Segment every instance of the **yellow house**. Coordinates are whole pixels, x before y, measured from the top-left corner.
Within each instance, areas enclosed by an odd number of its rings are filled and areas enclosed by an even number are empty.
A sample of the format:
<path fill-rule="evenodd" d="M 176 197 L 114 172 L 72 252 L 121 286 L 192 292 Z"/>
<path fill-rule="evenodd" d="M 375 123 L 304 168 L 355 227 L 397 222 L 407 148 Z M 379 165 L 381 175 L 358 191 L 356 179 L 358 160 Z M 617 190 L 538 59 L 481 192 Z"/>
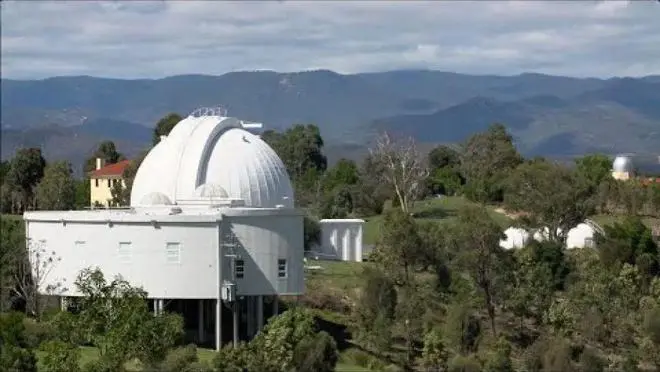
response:
<path fill-rule="evenodd" d="M 121 182 L 122 186 L 126 187 L 123 177 L 124 170 L 129 166 L 131 160 L 124 160 L 113 164 L 105 165 L 104 159 L 98 158 L 96 160 L 96 169 L 89 173 L 90 183 L 90 206 L 101 205 L 107 207 L 112 206 L 112 196 L 111 192 L 112 188 L 116 183 Z"/>

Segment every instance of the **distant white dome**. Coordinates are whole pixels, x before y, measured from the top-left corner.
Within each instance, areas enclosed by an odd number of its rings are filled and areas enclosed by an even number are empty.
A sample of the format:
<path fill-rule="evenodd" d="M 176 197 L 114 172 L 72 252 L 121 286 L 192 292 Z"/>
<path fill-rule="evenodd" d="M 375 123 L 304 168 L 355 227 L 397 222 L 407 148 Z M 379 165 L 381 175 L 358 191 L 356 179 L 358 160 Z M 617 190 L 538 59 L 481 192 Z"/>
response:
<path fill-rule="evenodd" d="M 628 156 L 621 155 L 616 157 L 613 163 L 613 170 L 614 172 L 623 173 L 632 173 L 634 170 L 634 165 L 631 158 Z"/>
<path fill-rule="evenodd" d="M 525 229 L 513 227 L 510 227 L 504 231 L 506 238 L 500 241 L 500 247 L 506 249 L 523 248 L 526 244 L 528 240 L 530 235 Z"/>
<path fill-rule="evenodd" d="M 169 197 L 174 204 L 179 200 L 196 199 L 203 195 L 219 193 L 225 197 L 244 200 L 246 206 L 272 208 L 282 204 L 289 209 L 293 207 L 293 190 L 286 168 L 275 152 L 259 137 L 243 129 L 239 120 L 235 118 L 212 116 L 193 117 L 189 116 L 176 125 L 167 137 L 158 143 L 148 154 L 139 168 L 134 181 L 131 194 L 131 206 L 140 205 L 144 195 L 154 192 L 159 192 Z M 224 190 L 224 194 L 218 190 Z"/>
<path fill-rule="evenodd" d="M 195 196 L 203 198 L 229 198 L 227 191 L 222 187 L 218 185 L 214 184 L 204 184 L 200 186 L 195 190 Z"/>
<path fill-rule="evenodd" d="M 173 205 L 172 201 L 165 194 L 158 192 L 152 192 L 141 197 L 140 204 L 145 206 L 150 205 Z"/>

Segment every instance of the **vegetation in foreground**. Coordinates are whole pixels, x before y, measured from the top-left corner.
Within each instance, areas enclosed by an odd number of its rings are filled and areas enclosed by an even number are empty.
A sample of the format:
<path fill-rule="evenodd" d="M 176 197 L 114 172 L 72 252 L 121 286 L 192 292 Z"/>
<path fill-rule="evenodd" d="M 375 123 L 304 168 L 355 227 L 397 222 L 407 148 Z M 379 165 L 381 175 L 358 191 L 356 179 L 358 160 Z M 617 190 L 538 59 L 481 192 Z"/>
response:
<path fill-rule="evenodd" d="M 524 371 L 660 371 L 660 254 L 652 232 L 660 212 L 660 187 L 639 182 L 618 182 L 609 177 L 611 160 L 601 155 L 584 156 L 571 169 L 544 159 L 525 159 L 518 153 L 503 126 L 495 125 L 465 142 L 458 150 L 441 146 L 423 158 L 413 143 L 381 135 L 362 166 L 345 160 L 328 169 L 318 128 L 312 125 L 297 125 L 282 133 L 267 131 L 262 135 L 284 161 L 295 185 L 297 204 L 310 212 L 305 224 L 305 246 L 309 250 L 318 240 L 317 218 L 368 217 L 367 239 L 376 245 L 370 263 L 323 264 L 324 270 L 307 273 L 307 295 L 287 302 L 290 309 L 272 321 L 254 341 L 201 359 L 197 354 L 206 354 L 181 343 L 181 320 L 175 313 L 156 317 L 144 310 L 145 293 L 118 278 L 107 282 L 99 272 L 84 271 L 77 283 L 89 293 L 72 313 L 44 314 L 42 300 L 29 284 L 40 281 L 31 268 L 34 248 L 24 242 L 20 219 L 1 218 L 0 310 L 23 309 L 31 320 L 7 311 L 2 314 L 0 365 L 7 370 L 78 371 L 119 371 L 124 369 L 196 371 L 234 371 L 333 370 L 341 360 L 370 370 Z M 64 209 L 87 203 L 89 182 L 72 180 L 67 163 L 46 164 L 38 149 L 23 149 L 9 164 L 2 164 L 2 211 L 17 213 L 31 209 Z M 592 215 L 606 225 L 606 235 L 597 237 L 598 250 L 565 250 L 565 232 Z M 511 223 L 529 228 L 550 227 L 547 239 L 511 252 L 498 247 L 503 229 Z M 127 188 L 112 190 L 115 204 L 125 204 L 139 159 L 126 171 Z M 95 153 L 112 163 L 122 156 L 107 142 Z M 157 125 L 157 134 L 166 134 L 176 122 L 168 116 Z"/>

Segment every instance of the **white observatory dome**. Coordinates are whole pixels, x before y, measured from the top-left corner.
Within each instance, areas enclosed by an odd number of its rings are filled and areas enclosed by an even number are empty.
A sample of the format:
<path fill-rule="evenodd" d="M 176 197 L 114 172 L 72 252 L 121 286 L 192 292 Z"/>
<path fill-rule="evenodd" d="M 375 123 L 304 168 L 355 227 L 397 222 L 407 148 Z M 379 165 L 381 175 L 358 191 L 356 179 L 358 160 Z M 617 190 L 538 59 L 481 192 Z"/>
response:
<path fill-rule="evenodd" d="M 614 172 L 623 173 L 632 173 L 634 170 L 634 166 L 632 160 L 629 156 L 622 155 L 618 155 L 615 159 L 613 163 L 613 170 Z"/>
<path fill-rule="evenodd" d="M 195 190 L 195 196 L 203 198 L 228 198 L 229 196 L 226 190 L 222 187 L 218 185 L 214 184 L 204 184 L 200 186 Z"/>
<path fill-rule="evenodd" d="M 289 177 L 284 165 L 273 149 L 259 137 L 242 128 L 242 122 L 235 118 L 216 116 L 189 116 L 177 124 L 168 136 L 163 138 L 147 155 L 137 172 L 131 192 L 131 206 L 142 205 L 143 198 L 148 194 L 158 192 L 166 196 L 176 205 L 177 201 L 213 197 L 217 198 L 224 197 L 244 200 L 246 207 L 276 208 L 279 204 L 289 208 L 293 208 L 293 191 Z"/>
<path fill-rule="evenodd" d="M 171 199 L 164 194 L 159 192 L 152 192 L 143 196 L 140 201 L 140 205 L 146 205 L 144 206 L 153 205 L 172 205 Z"/>

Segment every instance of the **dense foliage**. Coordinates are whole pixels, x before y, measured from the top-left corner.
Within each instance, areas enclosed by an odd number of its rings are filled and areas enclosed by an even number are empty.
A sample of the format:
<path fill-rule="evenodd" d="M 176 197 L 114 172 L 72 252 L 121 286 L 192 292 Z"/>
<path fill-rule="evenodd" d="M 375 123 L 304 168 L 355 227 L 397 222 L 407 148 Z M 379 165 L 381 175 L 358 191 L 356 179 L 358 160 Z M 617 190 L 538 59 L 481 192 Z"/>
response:
<path fill-rule="evenodd" d="M 0 370 L 32 371 L 37 369 L 49 371 L 120 371 L 133 362 L 146 371 L 334 371 L 340 349 L 347 347 L 343 334 L 319 323 L 318 314 L 341 320 L 350 332 L 353 358 L 375 371 L 387 368 L 451 371 L 660 371 L 660 252 L 650 219 L 660 217 L 660 184 L 642 180 L 616 181 L 610 177 L 611 159 L 601 154 L 585 155 L 569 166 L 544 159 L 523 159 L 503 125 L 494 125 L 455 147 L 439 146 L 423 156 L 412 141 L 382 135 L 362 162 L 343 159 L 330 166 L 323 152 L 324 143 L 317 126 L 298 124 L 282 132 L 266 131 L 262 137 L 281 156 L 295 187 L 296 205 L 307 212 L 304 222 L 304 249 L 311 250 L 320 240 L 319 218 L 361 217 L 381 221 L 377 242 L 368 263 L 361 263 L 359 277 L 352 278 L 353 293 L 334 293 L 318 287 L 269 323 L 252 341 L 220 350 L 209 364 L 198 359 L 196 346 L 183 344 L 183 320 L 176 314 L 155 315 L 147 309 L 145 292 L 120 278 L 106 279 L 100 271 L 84 270 L 75 283 L 85 296 L 70 306 L 73 311 L 45 314 L 30 284 L 40 280 L 28 271 L 34 248 L 25 242 L 22 220 L 4 214 L 0 220 Z M 89 200 L 89 180 L 74 181 L 69 163 L 46 163 L 39 149 L 21 149 L 10 162 L 2 164 L 2 211 L 18 213 L 31 209 L 64 209 L 84 206 Z M 566 232 L 596 213 L 614 216 L 595 239 L 596 249 L 566 250 Z M 510 223 L 535 231 L 545 227 L 545 240 L 531 240 L 518 250 L 500 248 L 504 225 L 493 217 L 494 206 L 511 217 Z M 415 207 L 421 199 L 450 195 L 470 200 L 456 215 L 435 218 Z M 127 204 L 134 175 L 147 152 L 143 152 L 125 171 L 126 185 L 112 190 L 116 204 Z M 88 171 L 98 156 L 110 163 L 123 159 L 113 144 L 105 142 L 86 163 Z M 154 132 L 154 145 L 176 125 L 176 113 L 161 119 Z M 81 344 L 98 350 L 98 359 L 81 363 Z M 29 317 L 8 310 L 20 310 Z"/>

